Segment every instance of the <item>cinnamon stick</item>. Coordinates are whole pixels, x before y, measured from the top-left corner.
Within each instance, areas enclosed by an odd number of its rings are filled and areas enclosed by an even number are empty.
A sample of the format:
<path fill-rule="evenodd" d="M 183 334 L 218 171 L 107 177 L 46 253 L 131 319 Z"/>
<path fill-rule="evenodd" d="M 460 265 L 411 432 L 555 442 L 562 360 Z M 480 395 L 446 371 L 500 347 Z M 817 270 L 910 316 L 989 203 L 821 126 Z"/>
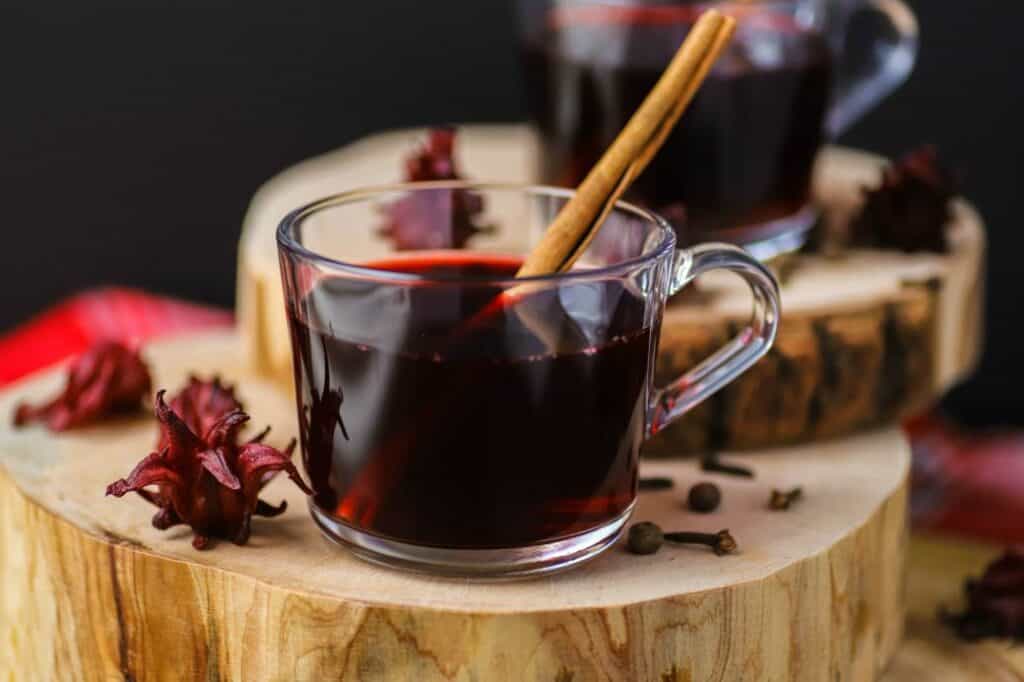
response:
<path fill-rule="evenodd" d="M 516 276 L 523 277 L 563 272 L 571 268 L 590 243 L 602 223 L 624 192 L 650 162 L 690 103 L 712 66 L 731 39 L 736 21 L 714 10 L 707 10 L 698 20 L 654 88 L 557 216 L 540 241 L 528 256 Z"/>

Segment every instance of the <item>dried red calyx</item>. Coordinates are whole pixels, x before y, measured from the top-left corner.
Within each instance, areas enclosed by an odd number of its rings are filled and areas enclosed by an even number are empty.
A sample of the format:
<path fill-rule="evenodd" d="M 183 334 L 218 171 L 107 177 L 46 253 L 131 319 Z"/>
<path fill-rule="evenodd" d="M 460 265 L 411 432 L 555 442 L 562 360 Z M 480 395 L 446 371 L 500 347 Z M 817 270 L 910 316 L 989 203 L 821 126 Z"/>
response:
<path fill-rule="evenodd" d="M 224 538 L 242 546 L 249 540 L 252 515 L 272 517 L 286 511 L 285 501 L 276 507 L 258 499 L 259 492 L 278 472 L 283 471 L 307 494 L 311 494 L 290 458 L 295 446 L 294 439 L 283 452 L 262 443 L 267 431 L 240 445 L 237 434 L 250 417 L 239 409 L 232 410 L 215 421 L 205 434 L 199 435 L 165 402 L 162 390 L 156 396 L 155 413 L 161 428 L 160 449 L 144 458 L 127 477 L 108 485 L 107 494 L 120 497 L 133 490 L 160 509 L 152 519 L 154 527 L 162 530 L 183 523 L 189 525 L 194 531 L 193 546 L 197 549 L 207 549 L 211 538 Z"/>
<path fill-rule="evenodd" d="M 244 411 L 244 405 L 235 397 L 234 387 L 223 384 L 219 376 L 215 376 L 209 381 L 202 380 L 191 374 L 187 383 L 179 392 L 169 399 L 168 403 L 174 412 L 194 434 L 205 435 L 224 416 L 235 411 Z M 161 437 L 156 447 L 157 451 L 163 450 L 167 445 L 166 441 L 161 430 Z"/>
<path fill-rule="evenodd" d="M 967 607 L 962 613 L 942 612 L 941 618 L 955 630 L 958 636 L 970 642 L 985 638 L 1003 638 L 1024 640 L 1024 548 L 1009 549 L 1003 556 L 988 566 L 981 579 L 969 579 L 965 584 Z"/>
<path fill-rule="evenodd" d="M 391 240 L 396 250 L 462 249 L 474 234 L 489 229 L 477 223 L 484 209 L 482 197 L 477 193 L 460 189 L 439 189 L 430 191 L 422 190 L 410 194 L 390 204 L 385 210 L 386 221 L 380 230 L 381 234 Z M 430 131 L 424 144 L 405 160 L 405 181 L 417 182 L 461 179 L 454 156 L 455 132 L 454 128 L 438 128 Z"/>
<path fill-rule="evenodd" d="M 405 179 L 410 182 L 415 182 L 437 180 L 451 180 L 460 178 L 454 156 L 454 151 L 456 132 L 453 127 L 440 127 L 429 131 L 426 141 L 411 155 L 405 161 Z"/>
<path fill-rule="evenodd" d="M 878 189 L 864 189 L 865 201 L 862 211 L 852 222 L 850 228 L 850 244 L 856 246 L 898 249 L 906 252 L 929 251 L 943 253 L 948 249 L 946 231 L 953 218 L 951 200 L 958 194 L 954 178 L 939 162 L 936 150 L 932 147 L 925 147 L 908 155 L 883 171 L 882 182 Z"/>
<path fill-rule="evenodd" d="M 340 428 L 343 439 L 350 440 L 342 415 L 344 396 L 341 387 L 331 388 L 331 362 L 325 337 L 321 336 L 323 382 L 321 389 L 311 389 L 309 404 L 304 406 L 300 414 L 300 434 L 302 441 L 305 467 L 314 487 L 317 503 L 333 508 L 338 502 L 332 487 L 325 484 L 329 479 L 332 464 L 329 457 L 312 456 L 316 453 L 330 453 L 333 449 L 335 431 Z M 311 356 L 303 354 L 302 365 L 310 388 L 314 385 Z M 308 338 L 302 342 L 308 345 Z"/>
<path fill-rule="evenodd" d="M 22 403 L 15 409 L 14 426 L 21 426 L 34 421 L 42 421 L 50 430 L 59 432 L 93 423 L 115 413 L 138 409 L 151 390 L 151 380 L 148 368 L 137 350 L 113 341 L 104 341 L 95 345 L 76 359 L 69 367 L 65 385 L 61 393 L 46 403 L 36 406 Z"/>

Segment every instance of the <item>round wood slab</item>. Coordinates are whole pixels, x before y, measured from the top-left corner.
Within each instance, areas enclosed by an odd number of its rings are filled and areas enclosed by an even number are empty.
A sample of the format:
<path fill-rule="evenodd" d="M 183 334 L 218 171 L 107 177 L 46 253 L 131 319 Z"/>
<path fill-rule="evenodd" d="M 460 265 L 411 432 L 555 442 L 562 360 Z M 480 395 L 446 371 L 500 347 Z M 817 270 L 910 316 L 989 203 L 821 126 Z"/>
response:
<path fill-rule="evenodd" d="M 842 259 L 802 255 L 790 261 L 782 292 L 783 316 L 776 348 L 755 369 L 661 434 L 648 450 L 654 455 L 722 448 L 755 448 L 778 443 L 811 441 L 889 422 L 924 406 L 972 371 L 980 353 L 983 268 L 985 241 L 981 219 L 966 202 L 957 201 L 950 236 L 954 247 L 949 255 L 850 250 Z M 238 303 L 247 361 L 254 369 L 286 386 L 291 382 L 291 358 L 273 231 L 289 210 L 326 195 L 357 187 L 398 181 L 403 159 L 424 134 L 422 129 L 376 135 L 291 168 L 266 184 L 254 197 L 245 222 L 239 253 Z M 728 275 L 701 279 L 701 296 L 683 298 L 667 310 L 660 349 L 659 374 L 662 380 L 677 376 L 723 343 L 749 314 L 749 295 L 742 283 Z M 459 152 L 465 174 L 474 180 L 533 181 L 538 143 L 526 126 L 460 126 Z M 883 160 L 854 150 L 831 148 L 822 153 L 814 189 L 830 226 L 842 225 L 861 203 L 861 188 L 877 184 Z"/>
<path fill-rule="evenodd" d="M 299 489 L 285 480 L 274 480 L 263 496 L 272 503 L 287 498 L 290 509 L 278 519 L 255 519 L 249 546 L 221 543 L 205 553 L 192 549 L 187 527 L 158 532 L 148 523 L 154 509 L 137 497 L 105 498 L 105 485 L 127 473 L 155 444 L 155 421 L 139 415 L 55 437 L 38 427 L 12 431 L 8 418 L 19 399 L 44 397 L 61 384 L 61 374 L 51 370 L 0 395 L 0 675 L 14 679 L 284 679 L 558 681 L 871 681 L 893 656 L 903 633 L 908 448 L 898 429 L 734 458 L 757 469 L 754 481 L 701 474 L 692 461 L 647 461 L 643 473 L 675 478 L 676 490 L 643 494 L 634 520 L 654 520 L 669 529 L 731 530 L 742 551 L 720 558 L 703 548 L 667 547 L 654 556 L 633 556 L 618 545 L 583 567 L 555 576 L 518 582 L 469 582 L 424 577 L 368 565 L 322 539 L 308 516 Z M 148 347 L 157 387 L 178 388 L 189 372 L 220 373 L 238 386 L 256 428 L 272 423 L 271 443 L 282 445 L 295 431 L 291 398 L 246 371 L 234 336 L 218 333 Z M 723 487 L 724 503 L 720 512 L 702 517 L 685 511 L 679 503 L 690 483 L 709 477 Z M 805 498 L 786 513 L 764 508 L 771 489 L 803 485 Z"/>

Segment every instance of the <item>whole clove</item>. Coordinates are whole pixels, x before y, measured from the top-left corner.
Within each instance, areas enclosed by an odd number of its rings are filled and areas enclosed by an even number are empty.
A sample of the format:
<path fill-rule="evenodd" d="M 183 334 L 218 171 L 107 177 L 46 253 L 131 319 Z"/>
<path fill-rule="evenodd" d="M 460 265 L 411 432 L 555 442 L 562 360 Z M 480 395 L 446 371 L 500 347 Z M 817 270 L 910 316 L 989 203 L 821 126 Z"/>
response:
<path fill-rule="evenodd" d="M 663 477 L 648 477 L 646 478 L 640 478 L 638 482 L 638 487 L 640 491 L 660 491 L 672 489 L 674 486 L 674 482 L 671 478 Z"/>
<path fill-rule="evenodd" d="M 803 497 L 802 488 L 798 487 L 788 491 L 781 491 L 777 489 L 773 489 L 768 505 L 770 509 L 778 511 L 783 511 L 787 510 L 797 501 Z"/>
<path fill-rule="evenodd" d="M 627 545 L 630 552 L 640 555 L 648 555 L 657 553 L 666 541 L 676 544 L 697 544 L 707 546 L 720 556 L 734 552 L 738 549 L 738 545 L 727 529 L 714 533 L 709 533 L 685 531 L 668 533 L 664 533 L 657 524 L 650 522 L 641 522 L 634 525 L 629 529 Z"/>
<path fill-rule="evenodd" d="M 668 533 L 664 535 L 664 541 L 682 544 L 699 544 L 708 546 L 719 556 L 735 552 L 739 547 L 727 528 L 716 533 L 686 532 L 680 532 Z"/>
<path fill-rule="evenodd" d="M 723 462 L 716 453 L 708 453 L 701 461 L 701 469 L 706 472 L 720 473 L 735 476 L 749 478 L 753 478 L 754 474 L 753 470 L 742 466 Z"/>

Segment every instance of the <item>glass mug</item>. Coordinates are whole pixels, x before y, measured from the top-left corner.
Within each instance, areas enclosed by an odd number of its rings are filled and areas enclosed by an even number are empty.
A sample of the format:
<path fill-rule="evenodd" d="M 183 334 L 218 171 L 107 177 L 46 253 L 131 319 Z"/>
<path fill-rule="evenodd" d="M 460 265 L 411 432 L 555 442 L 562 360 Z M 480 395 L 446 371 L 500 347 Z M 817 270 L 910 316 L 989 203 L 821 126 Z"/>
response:
<path fill-rule="evenodd" d="M 618 204 L 577 266 L 565 274 L 513 279 L 519 264 L 571 195 L 568 189 L 455 182 L 406 184 L 337 194 L 293 211 L 279 226 L 277 237 L 292 345 L 303 463 L 314 490 L 311 512 L 324 534 L 362 557 L 389 565 L 451 575 L 508 576 L 542 573 L 582 562 L 614 543 L 635 505 L 640 443 L 738 376 L 766 353 L 774 341 L 779 313 L 778 285 L 766 269 L 735 245 L 711 244 L 678 251 L 674 231 L 662 218 L 626 203 Z M 755 296 L 751 322 L 719 352 L 668 387 L 656 389 L 651 380 L 665 301 L 705 271 L 730 270 L 746 280 Z M 396 207 L 424 209 L 433 233 L 421 250 L 399 250 L 379 230 L 383 217 Z M 470 251 L 454 241 L 466 218 L 459 210 L 467 197 L 485 210 L 488 230 L 474 235 Z"/>
<path fill-rule="evenodd" d="M 541 137 L 541 182 L 575 188 L 651 89 L 699 14 L 711 6 L 737 18 L 737 34 L 657 157 L 626 197 L 677 222 L 682 244 L 712 239 L 741 244 L 761 259 L 800 247 L 816 216 L 810 204 L 812 170 L 818 150 L 905 81 L 913 67 L 917 48 L 917 27 L 913 13 L 899 0 L 749 0 L 742 2 L 519 0 L 524 29 L 524 59 L 531 115 Z M 888 29 L 852 22 L 854 18 L 882 20 Z M 867 30 L 850 32 L 851 25 Z"/>

